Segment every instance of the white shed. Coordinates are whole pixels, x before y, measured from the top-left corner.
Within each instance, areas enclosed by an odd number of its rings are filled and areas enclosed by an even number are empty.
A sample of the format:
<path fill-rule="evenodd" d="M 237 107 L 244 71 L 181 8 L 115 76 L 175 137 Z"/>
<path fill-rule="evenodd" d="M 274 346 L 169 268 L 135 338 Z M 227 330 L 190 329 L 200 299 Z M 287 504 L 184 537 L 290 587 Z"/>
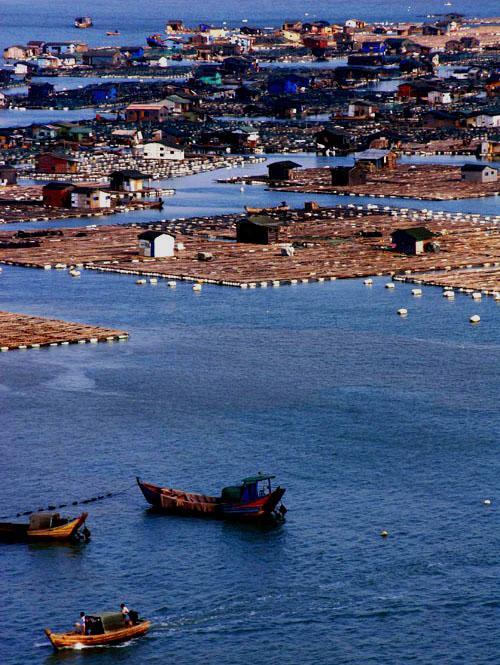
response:
<path fill-rule="evenodd" d="M 136 146 L 133 150 L 135 156 L 143 157 L 144 159 L 171 160 L 184 160 L 184 151 L 180 149 L 157 142 L 150 142 Z"/>
<path fill-rule="evenodd" d="M 139 245 L 145 257 L 170 257 L 174 255 L 175 237 L 160 231 L 146 231 L 138 235 Z"/>

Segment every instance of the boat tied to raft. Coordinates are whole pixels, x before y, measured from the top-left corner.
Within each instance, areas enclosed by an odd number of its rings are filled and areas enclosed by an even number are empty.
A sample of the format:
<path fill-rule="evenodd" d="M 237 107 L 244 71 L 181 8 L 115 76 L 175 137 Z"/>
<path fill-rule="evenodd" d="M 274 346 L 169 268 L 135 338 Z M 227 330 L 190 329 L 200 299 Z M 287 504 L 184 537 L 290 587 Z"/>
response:
<path fill-rule="evenodd" d="M 287 511 L 281 500 L 286 490 L 280 487 L 272 489 L 271 481 L 276 476 L 259 473 L 258 475 L 249 477 L 242 480 L 241 484 L 223 488 L 220 496 L 212 496 L 164 487 L 145 482 L 137 477 L 137 482 L 146 500 L 154 507 L 168 514 L 248 521 L 255 522 L 282 522 Z"/>
<path fill-rule="evenodd" d="M 79 649 L 83 647 L 99 647 L 121 643 L 146 634 L 152 625 L 150 621 L 140 618 L 136 612 L 131 610 L 129 614 L 131 624 L 126 624 L 123 614 L 119 612 L 109 612 L 96 615 L 85 615 L 85 634 L 75 630 L 63 633 L 52 632 L 48 627 L 44 631 L 55 650 L 68 649 Z"/>
<path fill-rule="evenodd" d="M 51 541 L 66 542 L 82 540 L 88 540 L 90 537 L 90 532 L 85 524 L 88 513 L 85 512 L 75 518 L 63 517 L 57 512 L 39 512 L 31 515 L 29 523 L 0 523 L 0 542 L 20 542 Z"/>

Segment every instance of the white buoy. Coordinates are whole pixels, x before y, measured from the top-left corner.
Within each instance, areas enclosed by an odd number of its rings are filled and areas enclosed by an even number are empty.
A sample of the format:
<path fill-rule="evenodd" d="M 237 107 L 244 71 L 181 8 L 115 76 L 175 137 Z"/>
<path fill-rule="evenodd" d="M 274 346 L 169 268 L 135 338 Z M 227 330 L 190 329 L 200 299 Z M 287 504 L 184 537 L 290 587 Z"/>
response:
<path fill-rule="evenodd" d="M 480 316 L 476 314 L 474 315 L 472 315 L 469 320 L 472 323 L 479 323 L 480 321 Z"/>
<path fill-rule="evenodd" d="M 412 295 L 417 297 L 422 295 L 422 289 L 416 288 L 415 288 L 411 290 Z"/>
<path fill-rule="evenodd" d="M 194 284 L 192 288 L 193 291 L 200 292 L 202 289 L 202 285 L 198 283 L 196 284 Z"/>
<path fill-rule="evenodd" d="M 408 310 L 405 308 L 401 308 L 397 310 L 397 314 L 401 316 L 406 316 L 408 314 Z"/>
<path fill-rule="evenodd" d="M 386 289 L 393 289 L 395 288 L 395 284 L 392 282 L 388 282 L 390 283 L 386 283 L 385 286 Z"/>
<path fill-rule="evenodd" d="M 484 499 L 483 502 L 483 504 L 488 506 L 491 505 L 491 500 L 489 499 Z"/>
<path fill-rule="evenodd" d="M 175 288 L 176 286 L 176 281 L 171 280 L 167 282 L 167 286 L 170 288 Z"/>

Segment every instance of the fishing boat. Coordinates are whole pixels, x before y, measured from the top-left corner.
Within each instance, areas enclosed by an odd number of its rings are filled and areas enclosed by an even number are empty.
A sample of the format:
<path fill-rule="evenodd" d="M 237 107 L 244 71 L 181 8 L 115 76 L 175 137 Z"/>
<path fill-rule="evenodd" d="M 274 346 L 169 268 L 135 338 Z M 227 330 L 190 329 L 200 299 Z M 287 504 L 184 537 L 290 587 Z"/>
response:
<path fill-rule="evenodd" d="M 274 207 L 264 208 L 266 207 L 255 207 L 245 206 L 245 210 L 249 215 L 258 214 L 268 214 L 273 213 L 288 212 L 290 207 L 284 202 L 279 205 Z"/>
<path fill-rule="evenodd" d="M 78 17 L 74 19 L 74 24 L 76 28 L 85 29 L 90 27 L 94 24 L 91 17 Z"/>
<path fill-rule="evenodd" d="M 137 482 L 146 500 L 154 507 L 164 512 L 177 515 L 205 517 L 219 519 L 232 519 L 257 522 L 262 521 L 283 521 L 286 508 L 282 505 L 278 506 L 286 490 L 278 486 L 273 490 L 271 486 L 271 481 L 276 476 L 258 473 L 260 474 L 243 479 L 240 484 L 223 488 L 220 496 L 211 496 L 164 487 L 144 482 L 137 478 Z"/>
<path fill-rule="evenodd" d="M 151 622 L 138 617 L 136 612 L 131 611 L 129 615 L 132 621 L 131 625 L 125 625 L 123 614 L 114 612 L 90 616 L 86 614 L 85 621 L 85 635 L 77 630 L 64 633 L 56 633 L 47 628 L 44 631 L 55 650 L 68 649 L 79 649 L 83 647 L 99 647 L 121 643 L 146 634 L 151 626 Z"/>
<path fill-rule="evenodd" d="M 108 36 L 115 36 L 120 35 L 120 31 L 116 30 L 112 31 L 107 31 L 106 34 Z"/>
<path fill-rule="evenodd" d="M 148 36 L 146 40 L 148 46 L 153 47 L 160 48 L 164 46 L 166 42 L 167 41 L 163 39 L 160 34 L 154 34 L 149 36 Z"/>
<path fill-rule="evenodd" d="M 0 523 L 0 541 L 5 542 L 48 541 L 68 541 L 86 539 L 90 536 L 90 531 L 84 527 L 85 521 L 88 515 L 86 512 L 73 519 L 61 517 L 59 513 L 55 512 L 40 512 L 31 515 L 29 523 Z"/>

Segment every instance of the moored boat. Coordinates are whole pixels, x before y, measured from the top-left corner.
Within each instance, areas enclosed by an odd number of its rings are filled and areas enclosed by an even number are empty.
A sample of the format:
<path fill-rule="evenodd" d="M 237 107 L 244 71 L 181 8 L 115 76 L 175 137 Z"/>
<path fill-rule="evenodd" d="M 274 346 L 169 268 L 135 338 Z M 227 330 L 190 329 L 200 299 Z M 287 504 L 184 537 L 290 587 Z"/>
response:
<path fill-rule="evenodd" d="M 257 207 L 245 206 L 245 210 L 249 215 L 256 214 L 264 214 L 275 213 L 288 212 L 290 208 L 284 201 L 283 203 L 277 206 L 268 208 L 262 207 Z"/>
<path fill-rule="evenodd" d="M 90 531 L 84 527 L 85 521 L 88 515 L 86 511 L 74 519 L 62 517 L 56 512 L 40 512 L 31 515 L 30 520 L 28 524 L 14 523 L 0 523 L 0 541 L 5 542 L 48 541 L 68 541 L 86 539 L 90 536 Z"/>
<path fill-rule="evenodd" d="M 218 519 L 232 519 L 257 522 L 262 521 L 283 521 L 286 510 L 283 505 L 278 506 L 286 490 L 278 486 L 273 490 L 271 486 L 271 481 L 276 476 L 258 473 L 260 474 L 243 479 L 240 485 L 231 486 L 223 488 L 220 496 L 214 496 L 188 492 L 167 487 L 162 487 L 149 483 L 144 482 L 137 478 L 138 484 L 146 500 L 154 507 L 170 514 L 190 516 L 208 517 Z"/>
<path fill-rule="evenodd" d="M 164 46 L 166 42 L 167 41 L 163 39 L 160 34 L 155 34 L 148 36 L 146 40 L 148 46 L 155 48 L 155 47 L 160 48 Z"/>
<path fill-rule="evenodd" d="M 84 29 L 92 26 L 93 22 L 91 17 L 78 17 L 74 19 L 74 24 L 76 28 Z"/>
<path fill-rule="evenodd" d="M 124 618 L 121 613 L 104 613 L 85 617 L 85 634 L 75 631 L 60 633 L 53 632 L 47 627 L 44 631 L 55 650 L 88 647 L 98 647 L 120 643 L 146 634 L 151 626 L 151 622 L 137 617 L 136 613 L 131 611 L 130 616 L 132 621 L 131 625 L 125 625 Z"/>

